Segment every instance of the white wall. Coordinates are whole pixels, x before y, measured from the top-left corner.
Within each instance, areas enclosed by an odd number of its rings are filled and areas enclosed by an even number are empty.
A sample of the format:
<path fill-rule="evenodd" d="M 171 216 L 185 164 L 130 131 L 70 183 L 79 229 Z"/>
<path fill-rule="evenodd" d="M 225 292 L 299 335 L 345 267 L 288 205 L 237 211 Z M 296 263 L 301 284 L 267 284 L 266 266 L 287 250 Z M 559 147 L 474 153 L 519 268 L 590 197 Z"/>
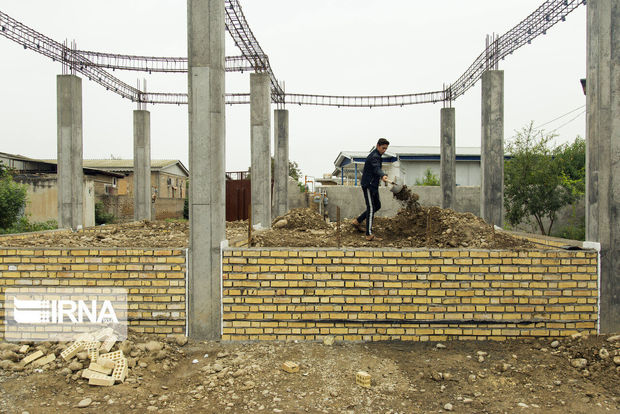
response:
<path fill-rule="evenodd" d="M 421 180 L 424 176 L 428 167 L 439 179 L 440 175 L 440 161 L 402 161 L 401 159 L 400 164 L 401 177 L 403 177 L 406 185 L 411 186 L 415 185 L 416 179 Z M 481 181 L 480 174 L 480 163 L 475 161 L 471 162 L 460 161 L 456 163 L 456 184 L 459 186 L 480 186 Z"/>

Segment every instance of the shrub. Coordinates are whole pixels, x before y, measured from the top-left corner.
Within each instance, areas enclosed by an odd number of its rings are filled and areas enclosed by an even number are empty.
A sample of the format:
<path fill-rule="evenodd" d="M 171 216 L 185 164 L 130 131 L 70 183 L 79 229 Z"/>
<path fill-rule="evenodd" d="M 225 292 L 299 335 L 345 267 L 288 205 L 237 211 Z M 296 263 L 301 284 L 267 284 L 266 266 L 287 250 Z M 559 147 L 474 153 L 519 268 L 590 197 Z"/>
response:
<path fill-rule="evenodd" d="M 415 185 L 418 186 L 440 186 L 440 179 L 434 174 L 430 168 L 428 168 L 425 172 L 425 174 L 422 180 L 416 179 Z"/>
<path fill-rule="evenodd" d="M 30 222 L 27 216 L 21 216 L 11 227 L 4 229 L 0 230 L 0 234 L 7 234 L 22 233 L 58 229 L 57 220 L 50 220 L 43 222 Z"/>
<path fill-rule="evenodd" d="M 15 182 L 12 177 L 8 169 L 0 162 L 0 229 L 7 229 L 17 222 L 25 207 L 26 201 L 26 186 Z"/>
<path fill-rule="evenodd" d="M 95 224 L 97 225 L 114 223 L 116 221 L 116 217 L 111 213 L 106 213 L 104 203 L 98 202 L 95 205 Z"/>

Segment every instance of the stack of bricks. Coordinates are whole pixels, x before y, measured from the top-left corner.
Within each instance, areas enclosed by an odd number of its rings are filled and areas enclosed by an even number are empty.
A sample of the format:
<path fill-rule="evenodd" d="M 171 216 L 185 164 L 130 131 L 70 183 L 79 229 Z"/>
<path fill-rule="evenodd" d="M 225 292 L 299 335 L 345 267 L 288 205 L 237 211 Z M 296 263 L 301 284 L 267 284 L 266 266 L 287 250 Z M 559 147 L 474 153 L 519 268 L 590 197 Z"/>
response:
<path fill-rule="evenodd" d="M 117 336 L 113 334 L 112 329 L 104 329 L 92 335 L 88 334 L 83 334 L 73 343 L 61 353 L 61 356 L 67 363 L 81 351 L 87 351 L 90 364 L 88 368 L 82 371 L 82 377 L 88 379 L 90 385 L 107 386 L 111 386 L 118 382 L 124 382 L 128 372 L 128 363 L 121 349 L 112 353 L 110 351 L 116 342 Z"/>
<path fill-rule="evenodd" d="M 579 331 L 594 333 L 597 325 L 598 311 L 597 252 L 592 251 L 545 250 L 525 251 L 453 250 L 288 249 L 268 248 L 252 249 L 230 248 L 223 252 L 223 340 L 321 340 L 328 336 L 347 341 L 403 340 L 494 339 L 500 340 L 512 337 L 567 336 Z"/>
<path fill-rule="evenodd" d="M 126 288 L 128 292 L 128 306 L 129 330 L 138 333 L 154 333 L 163 335 L 185 333 L 186 305 L 186 249 L 65 248 L 61 249 L 43 248 L 0 248 L 0 300 L 4 299 L 5 288 L 14 287 L 105 287 Z"/>

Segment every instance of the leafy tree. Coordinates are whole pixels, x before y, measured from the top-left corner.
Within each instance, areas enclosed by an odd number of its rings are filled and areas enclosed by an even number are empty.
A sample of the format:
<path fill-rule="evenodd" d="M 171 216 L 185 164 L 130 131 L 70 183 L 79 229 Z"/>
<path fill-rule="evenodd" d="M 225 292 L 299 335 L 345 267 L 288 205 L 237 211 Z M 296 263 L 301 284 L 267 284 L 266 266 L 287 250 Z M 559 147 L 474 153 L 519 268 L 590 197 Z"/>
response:
<path fill-rule="evenodd" d="M 560 165 L 560 168 L 566 179 L 574 183 L 576 190 L 582 194 L 585 192 L 585 178 L 586 148 L 585 139 L 578 136 L 573 143 L 566 143 L 558 147 L 555 152 L 554 156 Z"/>
<path fill-rule="evenodd" d="M 293 161 L 289 161 L 289 176 L 295 180 L 298 181 L 302 178 L 302 172 L 297 162 Z"/>
<path fill-rule="evenodd" d="M 25 185 L 18 184 L 14 181 L 10 170 L 0 162 L 0 229 L 8 229 L 15 223 L 16 223 L 26 204 L 27 190 Z"/>
<path fill-rule="evenodd" d="M 554 147 L 552 142 L 556 135 L 546 134 L 541 130 L 535 130 L 532 123 L 523 128 L 507 145 L 507 152 L 511 155 L 511 159 L 505 162 L 504 171 L 504 205 L 506 209 L 506 218 L 512 226 L 517 225 L 529 217 L 533 216 L 542 234 L 548 236 L 557 217 L 557 213 L 561 208 L 574 202 L 583 194 L 583 184 L 584 180 L 580 178 L 579 163 L 575 155 L 578 151 L 580 143 L 569 145 Z M 545 228 L 543 218 L 549 219 L 549 225 Z"/>
<path fill-rule="evenodd" d="M 428 168 L 425 172 L 425 174 L 422 180 L 418 179 L 416 179 L 415 185 L 420 186 L 439 186 L 440 184 L 440 179 L 434 174 L 430 168 Z"/>

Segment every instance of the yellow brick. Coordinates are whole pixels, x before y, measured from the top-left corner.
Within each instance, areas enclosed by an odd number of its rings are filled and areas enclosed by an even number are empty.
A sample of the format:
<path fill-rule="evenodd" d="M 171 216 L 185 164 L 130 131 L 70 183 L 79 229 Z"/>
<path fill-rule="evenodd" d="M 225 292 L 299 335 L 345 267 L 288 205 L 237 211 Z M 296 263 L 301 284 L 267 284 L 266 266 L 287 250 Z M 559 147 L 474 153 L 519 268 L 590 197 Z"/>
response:
<path fill-rule="evenodd" d="M 270 255 L 273 257 L 287 257 L 292 256 L 291 253 L 295 253 L 294 257 L 295 256 L 297 256 L 297 252 L 292 252 L 284 250 L 274 250 L 270 252 Z"/>

